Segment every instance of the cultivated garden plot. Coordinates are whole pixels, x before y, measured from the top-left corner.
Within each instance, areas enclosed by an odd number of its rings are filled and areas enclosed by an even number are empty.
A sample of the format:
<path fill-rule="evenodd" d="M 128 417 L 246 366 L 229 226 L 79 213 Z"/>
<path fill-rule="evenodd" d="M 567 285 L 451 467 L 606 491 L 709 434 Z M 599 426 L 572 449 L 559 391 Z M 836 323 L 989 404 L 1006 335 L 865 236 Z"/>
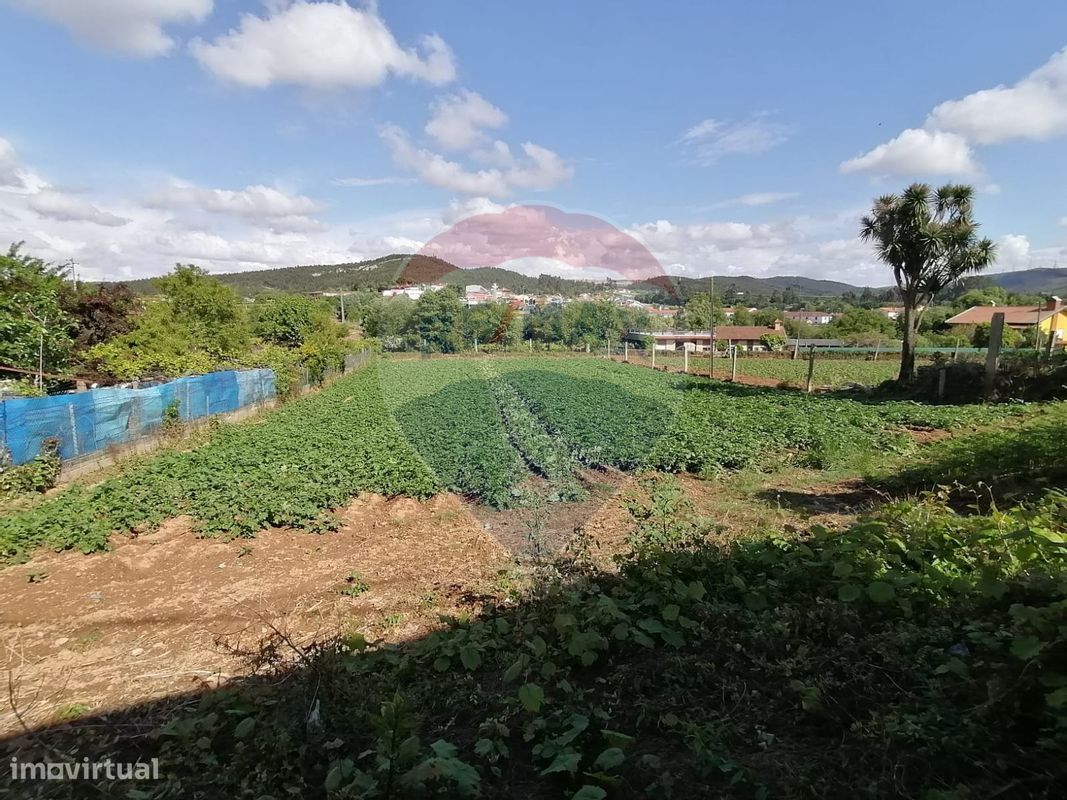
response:
<path fill-rule="evenodd" d="M 167 763 L 163 796 L 267 795 L 284 785 L 293 795 L 322 797 L 521 796 L 536 781 L 546 797 L 672 796 L 679 785 L 695 796 L 914 795 L 966 784 L 983 797 L 1020 775 L 1046 796 L 1061 779 L 1051 755 L 1061 749 L 1065 680 L 1059 667 L 1065 498 L 1043 484 L 1027 506 L 986 514 L 960 514 L 940 496 L 892 503 L 857 520 L 856 510 L 891 479 L 864 485 L 859 472 L 882 466 L 903 493 L 929 488 L 939 475 L 974 485 L 1009 474 L 1031 487 L 1053 472 L 1064 427 L 1062 405 L 931 406 L 751 387 L 589 358 L 484 357 L 381 361 L 255 423 L 223 428 L 201 448 L 138 461 L 107 482 L 60 492 L 0 518 L 6 595 L 48 604 L 48 614 L 0 603 L 9 664 L 17 666 L 16 699 L 31 724 L 70 720 L 26 739 L 20 753 L 36 754 L 41 742 L 98 756 L 120 752 Z M 563 559 L 534 559 L 521 571 L 493 531 L 498 519 L 550 508 L 578 528 Z M 32 555 L 37 548 L 102 550 L 113 533 L 114 553 Z M 158 785 L 114 784 L 115 796 L 154 796 Z M 618 491 L 595 486 L 597 475 L 615 478 Z M 1047 444 L 1024 454 L 1019 444 L 1036 437 Z M 941 772 L 926 769 L 933 752 Z"/>
<path fill-rule="evenodd" d="M 416 360 L 378 363 L 249 425 L 224 426 L 209 444 L 189 452 L 174 451 L 133 463 L 118 476 L 91 487 L 74 487 L 27 508 L 0 517 L 0 560 L 24 559 L 37 546 L 102 550 L 112 534 L 144 532 L 175 516 L 189 514 L 201 534 L 250 537 L 263 528 L 283 526 L 321 530 L 332 526 L 331 511 L 362 491 L 422 498 L 447 489 L 497 508 L 521 504 L 535 475 L 549 480 L 547 493 L 557 498 L 575 494 L 574 467 L 685 471 L 708 476 L 725 469 L 795 465 L 825 468 L 878 452 L 898 452 L 912 446 L 906 427 L 946 429 L 993 420 L 1022 407 L 928 406 L 906 402 L 869 404 L 853 400 L 739 386 L 586 358 L 562 359 L 512 358 L 494 360 L 490 371 L 480 359 Z"/>

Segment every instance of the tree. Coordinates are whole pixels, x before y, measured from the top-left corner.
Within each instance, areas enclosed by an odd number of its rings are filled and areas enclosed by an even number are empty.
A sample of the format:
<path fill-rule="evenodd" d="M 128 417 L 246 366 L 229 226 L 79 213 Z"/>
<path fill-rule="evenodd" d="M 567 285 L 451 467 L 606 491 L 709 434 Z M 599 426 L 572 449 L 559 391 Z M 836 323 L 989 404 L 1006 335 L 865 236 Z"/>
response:
<path fill-rule="evenodd" d="M 144 313 L 139 317 L 133 330 L 90 349 L 87 354 L 100 369 L 121 379 L 203 373 L 221 368 L 226 363 L 248 355 L 250 342 L 247 322 L 235 291 L 198 267 L 178 265 L 172 274 L 154 280 L 162 295 L 148 302 Z"/>
<path fill-rule="evenodd" d="M 37 385 L 44 383 L 40 373 L 58 371 L 65 367 L 69 357 L 71 345 L 69 333 L 72 321 L 60 305 L 60 296 L 63 289 L 64 268 L 51 265 L 38 258 L 21 254 L 21 243 L 10 246 L 6 255 L 0 255 L 0 364 L 23 369 L 32 369 L 38 373 Z"/>
<path fill-rule="evenodd" d="M 915 343 L 924 310 L 939 293 L 966 275 L 979 272 L 994 262 L 996 253 L 995 245 L 987 238 L 979 239 L 977 235 L 978 224 L 973 217 L 973 187 L 947 184 L 934 191 L 926 184 L 914 183 L 900 195 L 888 194 L 875 200 L 870 214 L 862 218 L 860 234 L 862 240 L 875 243 L 878 258 L 891 267 L 904 310 L 902 357 L 898 383 L 911 383 L 915 374 Z"/>
<path fill-rule="evenodd" d="M 333 323 L 333 314 L 328 304 L 300 295 L 283 294 L 259 298 L 252 309 L 253 323 L 253 332 L 264 341 L 292 348 L 300 347 L 315 331 L 324 329 Z"/>
<path fill-rule="evenodd" d="M 701 293 L 689 300 L 685 307 L 685 319 L 689 328 L 693 330 L 707 330 L 713 326 L 723 324 L 726 319 L 723 313 L 721 304 L 718 297 L 710 293 Z"/>
<path fill-rule="evenodd" d="M 427 291 L 416 301 L 411 319 L 412 330 L 418 337 L 423 347 L 432 352 L 452 353 L 460 349 L 462 342 L 461 319 L 463 308 L 458 289 L 454 286 L 449 286 L 437 291 Z"/>
<path fill-rule="evenodd" d="M 74 333 L 73 345 L 75 353 L 82 353 L 91 347 L 128 333 L 135 327 L 137 317 L 143 312 L 143 302 L 129 287 L 122 283 L 92 286 L 83 284 L 65 284 L 60 295 L 60 305 L 70 318 Z"/>
<path fill-rule="evenodd" d="M 892 337 L 897 331 L 896 323 L 879 311 L 857 308 L 848 311 L 835 318 L 830 327 L 833 334 L 840 338 L 866 334 L 874 334 L 886 338 Z"/>

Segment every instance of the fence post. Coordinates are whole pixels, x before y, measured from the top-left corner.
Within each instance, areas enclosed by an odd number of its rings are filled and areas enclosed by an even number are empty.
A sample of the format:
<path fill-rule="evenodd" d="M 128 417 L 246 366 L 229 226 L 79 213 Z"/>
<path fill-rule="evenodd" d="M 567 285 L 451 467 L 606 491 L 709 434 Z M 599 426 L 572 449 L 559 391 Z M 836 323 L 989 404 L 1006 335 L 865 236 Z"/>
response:
<path fill-rule="evenodd" d="M 815 347 L 811 345 L 809 352 L 809 360 L 806 383 L 806 387 L 805 389 L 806 393 L 811 393 L 813 386 L 813 377 L 815 361 Z"/>
<path fill-rule="evenodd" d="M 651 348 L 651 368 L 655 369 L 656 345 L 654 341 Z"/>
<path fill-rule="evenodd" d="M 960 339 L 957 337 L 955 341 L 955 345 L 954 347 L 952 361 L 957 362 L 960 345 Z"/>
<path fill-rule="evenodd" d="M 689 352 L 688 348 L 683 346 L 683 357 L 684 363 L 683 372 L 687 374 L 689 368 L 688 364 L 689 360 Z"/>
<path fill-rule="evenodd" d="M 800 336 L 799 338 L 799 331 L 794 341 L 794 345 L 792 357 L 792 360 L 797 360 L 798 358 Z"/>
<path fill-rule="evenodd" d="M 1047 362 L 1051 362 L 1055 339 L 1055 330 L 1050 327 L 1050 329 L 1045 349 L 1045 359 Z"/>
<path fill-rule="evenodd" d="M 877 361 L 878 356 L 880 351 L 880 342 L 876 342 L 872 361 Z"/>
<path fill-rule="evenodd" d="M 992 398 L 1002 338 L 1005 315 L 1002 311 L 992 315 L 985 370 L 984 393 L 986 401 Z"/>
<path fill-rule="evenodd" d="M 737 379 L 738 357 L 738 346 L 734 344 L 732 355 L 732 366 L 731 381 L 736 383 Z"/>
<path fill-rule="evenodd" d="M 628 363 L 628 340 L 624 340 L 624 362 Z"/>
<path fill-rule="evenodd" d="M 938 401 L 942 401 L 945 395 L 947 371 L 947 367 L 941 367 L 938 373 L 937 396 Z"/>

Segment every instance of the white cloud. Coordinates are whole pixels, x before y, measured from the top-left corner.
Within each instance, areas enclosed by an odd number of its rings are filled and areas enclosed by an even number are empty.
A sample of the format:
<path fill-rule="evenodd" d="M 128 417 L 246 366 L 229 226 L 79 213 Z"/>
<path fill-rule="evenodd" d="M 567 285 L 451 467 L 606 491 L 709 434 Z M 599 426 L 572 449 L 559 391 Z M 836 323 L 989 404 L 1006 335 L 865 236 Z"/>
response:
<path fill-rule="evenodd" d="M 1062 226 L 1067 227 L 1067 216 L 1064 217 L 1059 220 L 1059 225 Z"/>
<path fill-rule="evenodd" d="M 176 43 L 165 33 L 164 27 L 171 24 L 201 22 L 212 12 L 213 0 L 13 0 L 14 4 L 36 15 L 58 23 L 77 38 L 96 48 L 142 57 L 160 56 L 170 52 Z"/>
<path fill-rule="evenodd" d="M 405 131 L 394 125 L 382 129 L 381 134 L 391 151 L 396 164 L 413 172 L 424 182 L 437 187 L 466 194 L 497 198 L 507 197 L 517 189 L 548 190 L 570 179 L 574 171 L 553 151 L 529 142 L 521 146 L 526 159 L 511 158 L 508 166 L 473 170 L 440 154 L 413 144 Z"/>
<path fill-rule="evenodd" d="M 928 174 L 965 175 L 978 173 L 979 169 L 974 160 L 971 148 L 964 137 L 954 133 L 909 128 L 887 143 L 878 146 L 867 153 L 844 162 L 841 166 L 841 172 L 848 173 L 865 171 L 880 174 L 901 174 L 905 175 Z"/>
<path fill-rule="evenodd" d="M 376 178 L 360 178 L 356 177 L 336 178 L 330 182 L 334 185 L 344 187 L 356 187 L 356 188 L 381 186 L 388 185 L 405 185 L 415 183 L 415 179 L 406 177 L 394 176 L 387 176 Z"/>
<path fill-rule="evenodd" d="M 109 227 L 119 227 L 130 223 L 129 219 L 100 209 L 91 203 L 77 196 L 57 190 L 45 189 L 31 195 L 28 201 L 28 207 L 42 216 L 60 221 L 81 221 Z"/>
<path fill-rule="evenodd" d="M 263 88 L 276 84 L 288 84 L 317 88 L 362 88 L 381 84 L 391 75 L 420 79 L 436 85 L 450 82 L 456 76 L 452 52 L 440 37 L 431 35 L 421 37 L 420 50 L 402 48 L 374 9 L 356 9 L 343 2 L 310 2 L 300 0 L 263 18 L 250 14 L 243 15 L 237 28 L 211 42 L 195 40 L 189 48 L 201 65 L 222 80 L 246 87 Z"/>
<path fill-rule="evenodd" d="M 1031 254 L 1031 245 L 1026 235 L 1009 234 L 1000 238 L 997 243 L 998 250 L 997 257 L 998 266 L 1009 267 L 1028 266 Z"/>
<path fill-rule="evenodd" d="M 746 194 L 724 201 L 721 205 L 739 205 L 751 207 L 761 206 L 775 204 L 786 200 L 793 199 L 799 195 L 795 192 L 756 192 Z"/>
<path fill-rule="evenodd" d="M 150 195 L 144 203 L 147 207 L 160 209 L 194 207 L 210 213 L 234 215 L 253 221 L 265 221 L 277 225 L 293 224 L 304 225 L 309 222 L 308 215 L 318 210 L 321 205 L 307 196 L 289 194 L 276 188 L 260 185 L 249 186 L 241 190 L 232 190 L 200 187 L 186 182 L 174 181 L 167 187 Z"/>
<path fill-rule="evenodd" d="M 21 188 L 23 184 L 22 168 L 13 145 L 5 139 L 0 138 L 0 187 L 8 187 Z"/>
<path fill-rule="evenodd" d="M 725 156 L 739 154 L 756 154 L 768 151 L 788 140 L 792 132 L 792 127 L 769 119 L 762 113 L 746 120 L 730 122 L 708 118 L 698 123 L 684 132 L 679 141 L 694 161 L 704 165 L 712 165 Z"/>
<path fill-rule="evenodd" d="M 1067 47 L 1054 55 L 1042 66 L 1012 86 L 1003 85 L 973 93 L 959 100 L 946 101 L 935 107 L 926 120 L 926 128 L 955 132 L 978 144 L 990 144 L 1015 139 L 1043 140 L 1067 134 Z"/>
<path fill-rule="evenodd" d="M 435 101 L 432 107 L 432 114 L 423 131 L 440 146 L 447 151 L 462 151 L 469 150 L 486 142 L 488 138 L 484 130 L 502 127 L 508 119 L 505 113 L 475 92 L 465 90 L 459 94 L 448 95 Z"/>

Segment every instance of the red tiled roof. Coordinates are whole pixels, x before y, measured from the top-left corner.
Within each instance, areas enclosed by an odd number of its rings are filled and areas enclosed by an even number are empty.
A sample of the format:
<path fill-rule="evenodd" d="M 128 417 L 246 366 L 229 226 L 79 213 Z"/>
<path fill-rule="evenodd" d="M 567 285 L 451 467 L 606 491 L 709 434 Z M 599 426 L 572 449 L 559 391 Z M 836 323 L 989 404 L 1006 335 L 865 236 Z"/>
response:
<path fill-rule="evenodd" d="M 1005 324 L 1012 325 L 1032 325 L 1037 323 L 1039 319 L 1043 320 L 1058 310 L 1046 309 L 1040 309 L 1036 306 L 974 306 L 946 320 L 947 324 L 969 325 L 973 324 L 990 323 L 995 313 L 1005 313 Z"/>

